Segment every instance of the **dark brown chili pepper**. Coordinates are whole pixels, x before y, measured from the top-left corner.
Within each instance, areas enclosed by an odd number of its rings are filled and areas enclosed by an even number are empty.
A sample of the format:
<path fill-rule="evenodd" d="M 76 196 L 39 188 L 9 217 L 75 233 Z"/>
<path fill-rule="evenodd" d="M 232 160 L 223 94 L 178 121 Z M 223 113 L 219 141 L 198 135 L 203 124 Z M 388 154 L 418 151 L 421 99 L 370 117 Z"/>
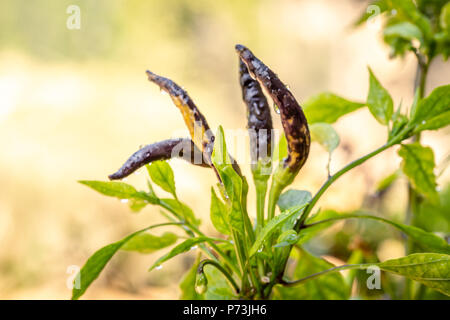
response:
<path fill-rule="evenodd" d="M 145 146 L 133 154 L 123 165 L 117 172 L 108 176 L 110 180 L 114 180 L 123 179 L 144 165 L 157 160 L 165 160 L 174 157 L 182 158 L 191 163 L 204 167 L 210 167 L 204 160 L 201 152 L 190 139 L 184 138 L 178 138 L 176 139 L 171 139 L 162 141 Z"/>
<path fill-rule="evenodd" d="M 251 162 L 253 167 L 259 160 L 264 160 L 271 157 L 272 151 L 271 147 L 272 129 L 272 122 L 269 105 L 259 83 L 251 77 L 245 63 L 239 58 L 239 76 L 242 93 L 242 97 L 247 107 L 248 118 L 248 122 L 247 126 L 249 130 L 250 136 Z"/>
<path fill-rule="evenodd" d="M 187 92 L 170 79 L 157 75 L 147 70 L 146 73 L 148 77 L 149 81 L 156 83 L 161 89 L 168 93 L 176 106 L 180 109 L 191 136 L 194 143 L 203 153 L 208 164 L 211 164 L 211 157 L 213 149 L 214 140 L 214 136 L 211 131 L 206 120 L 187 93 Z"/>
<path fill-rule="evenodd" d="M 183 116 L 185 123 L 189 130 L 192 140 L 197 147 L 203 154 L 203 158 L 207 164 L 213 168 L 219 180 L 221 180 L 219 175 L 211 160 L 214 144 L 215 136 L 211 131 L 205 118 L 196 106 L 185 90 L 170 79 L 157 75 L 147 70 L 146 73 L 148 77 L 149 81 L 156 83 L 160 88 L 169 94 L 173 102 L 180 110 Z M 239 166 L 234 159 L 230 157 L 234 169 L 238 174 L 242 176 Z"/>
<path fill-rule="evenodd" d="M 245 63 L 250 73 L 266 90 L 280 110 L 281 119 L 288 144 L 288 156 L 284 161 L 284 166 L 288 168 L 293 172 L 298 172 L 305 162 L 308 156 L 310 147 L 310 135 L 308 125 L 302 109 L 292 94 L 281 81 L 274 72 L 267 67 L 264 63 L 254 56 L 252 52 L 243 45 L 236 45 L 236 50 L 241 58 Z"/>

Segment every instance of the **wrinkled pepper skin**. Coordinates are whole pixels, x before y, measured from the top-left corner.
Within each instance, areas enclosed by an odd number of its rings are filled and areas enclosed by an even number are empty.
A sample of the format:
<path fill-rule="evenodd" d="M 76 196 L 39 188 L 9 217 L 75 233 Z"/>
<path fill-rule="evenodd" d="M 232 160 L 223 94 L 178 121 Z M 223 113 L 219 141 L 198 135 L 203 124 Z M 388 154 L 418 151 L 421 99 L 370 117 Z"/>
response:
<path fill-rule="evenodd" d="M 176 106 L 178 107 L 182 114 L 186 125 L 187 126 L 194 144 L 203 152 L 206 161 L 211 165 L 211 157 L 213 149 L 214 137 L 204 116 L 198 109 L 191 98 L 189 96 L 186 91 L 170 79 L 157 75 L 147 70 L 146 72 L 149 81 L 153 82 L 158 85 L 160 89 L 168 93 Z"/>
<path fill-rule="evenodd" d="M 242 98 L 247 107 L 248 121 L 247 128 L 249 129 L 250 137 L 250 146 L 251 162 L 253 166 L 260 160 L 270 159 L 272 152 L 272 128 L 273 130 L 270 108 L 266 98 L 259 83 L 251 77 L 245 63 L 239 58 L 239 78 L 242 91 Z"/>
<path fill-rule="evenodd" d="M 170 139 L 147 145 L 136 152 L 129 158 L 117 172 L 108 176 L 110 180 L 116 180 L 125 178 L 141 167 L 151 162 L 159 160 L 165 160 L 174 157 L 182 158 L 191 163 L 194 164 L 205 167 L 210 167 L 203 159 L 201 151 L 197 148 L 191 140 L 186 138 L 178 138 L 176 139 Z"/>
<path fill-rule="evenodd" d="M 243 45 L 236 45 L 235 49 L 246 65 L 251 76 L 257 80 L 267 91 L 275 103 L 279 107 L 282 124 L 288 144 L 288 156 L 284 161 L 284 166 L 294 173 L 298 172 L 305 162 L 309 154 L 311 140 L 308 126 L 306 118 L 301 107 L 292 94 L 286 87 L 273 71 L 268 68 L 264 63 L 254 56 L 252 52 Z"/>
<path fill-rule="evenodd" d="M 178 107 L 182 114 L 186 125 L 190 133 L 192 140 L 197 148 L 200 149 L 203 154 L 203 158 L 206 164 L 213 168 L 219 180 L 220 178 L 218 173 L 211 160 L 214 145 L 215 137 L 210 128 L 205 118 L 196 106 L 185 90 L 178 85 L 173 81 L 167 78 L 155 74 L 147 70 L 146 73 L 148 77 L 148 80 L 158 85 L 160 89 L 168 93 L 175 105 Z M 232 166 L 237 173 L 242 176 L 241 170 L 235 160 L 231 156 Z"/>

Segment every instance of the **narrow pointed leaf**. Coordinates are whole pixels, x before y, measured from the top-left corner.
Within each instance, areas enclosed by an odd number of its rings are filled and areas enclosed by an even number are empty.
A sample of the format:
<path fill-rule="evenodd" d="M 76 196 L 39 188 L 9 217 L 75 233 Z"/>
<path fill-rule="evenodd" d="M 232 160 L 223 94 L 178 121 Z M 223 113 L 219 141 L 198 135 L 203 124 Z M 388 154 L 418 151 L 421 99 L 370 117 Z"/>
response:
<path fill-rule="evenodd" d="M 80 286 L 77 288 L 75 285 L 72 291 L 72 300 L 76 300 L 81 297 L 90 285 L 99 275 L 106 265 L 118 250 L 122 248 L 124 244 L 125 244 L 134 237 L 150 229 L 167 225 L 171 225 L 176 223 L 163 223 L 165 224 L 154 225 L 138 231 L 131 234 L 123 239 L 108 245 L 98 250 L 87 260 L 85 264 L 81 269 L 79 273 L 76 278 L 80 278 Z"/>
<path fill-rule="evenodd" d="M 191 248 L 200 243 L 208 242 L 221 241 L 226 241 L 226 240 L 201 236 L 202 237 L 192 238 L 188 239 L 181 243 L 175 247 L 168 253 L 160 258 L 150 267 L 149 271 L 153 270 L 155 267 L 159 266 L 164 262 L 178 255 L 186 252 L 190 250 L 191 250 Z"/>
<path fill-rule="evenodd" d="M 228 210 L 226 206 L 217 196 L 213 188 L 211 188 L 211 198 L 210 215 L 211 221 L 216 230 L 223 234 L 230 234 L 230 226 L 227 217 L 227 212 Z"/>
<path fill-rule="evenodd" d="M 299 213 L 306 205 L 306 204 L 294 207 L 286 211 L 275 217 L 266 224 L 256 239 L 254 243 L 249 251 L 249 258 L 256 254 L 258 250 L 262 248 L 264 241 L 269 238 L 272 234 L 280 228 L 283 223 L 293 216 Z"/>
<path fill-rule="evenodd" d="M 129 251 L 133 251 L 141 253 L 151 253 L 174 244 L 177 240 L 178 236 L 170 232 L 165 232 L 162 236 L 157 236 L 144 232 L 135 236 L 126 242 L 121 248 L 121 250 Z"/>

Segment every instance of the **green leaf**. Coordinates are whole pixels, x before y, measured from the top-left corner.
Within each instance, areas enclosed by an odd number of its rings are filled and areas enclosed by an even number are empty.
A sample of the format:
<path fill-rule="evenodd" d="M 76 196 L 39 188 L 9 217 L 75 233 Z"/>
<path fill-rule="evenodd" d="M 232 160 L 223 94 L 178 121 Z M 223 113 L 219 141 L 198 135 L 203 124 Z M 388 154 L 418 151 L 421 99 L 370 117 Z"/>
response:
<path fill-rule="evenodd" d="M 329 92 L 325 92 L 316 95 L 310 98 L 305 102 L 303 104 L 303 108 L 307 119 L 309 124 L 319 122 L 332 123 L 336 122 L 339 118 L 360 108 L 365 105 L 362 103 L 350 101 L 334 94 Z"/>
<path fill-rule="evenodd" d="M 132 199 L 129 204 L 130 209 L 135 212 L 139 212 L 141 210 L 146 206 L 150 203 L 149 202 L 145 200 L 137 199 Z"/>
<path fill-rule="evenodd" d="M 123 182 L 109 181 L 110 182 L 97 181 L 93 181 L 84 180 L 78 182 L 85 185 L 86 185 L 104 195 L 108 196 L 115 197 L 121 200 L 129 200 L 129 206 L 132 211 L 137 212 L 144 208 L 148 203 L 155 204 L 158 202 L 158 198 L 154 195 L 140 191 L 138 191 L 132 186 Z"/>
<path fill-rule="evenodd" d="M 244 225 L 242 204 L 243 190 L 243 182 L 240 176 L 236 173 L 231 164 L 227 151 L 223 129 L 220 125 L 216 135 L 212 156 L 212 161 L 219 174 L 225 189 L 229 204 L 228 209 L 228 218 L 231 228 L 241 234 L 244 234 L 245 230 Z"/>
<path fill-rule="evenodd" d="M 83 181 L 79 181 L 79 183 L 83 184 L 107 196 L 115 197 L 119 199 L 137 199 L 135 198 L 141 199 L 142 195 L 132 186 L 126 183 L 122 182 L 110 181 L 110 182 L 81 180 Z"/>
<path fill-rule="evenodd" d="M 199 225 L 201 221 L 195 217 L 195 216 L 191 208 L 182 202 L 176 199 L 168 199 L 164 198 L 159 200 L 160 205 L 169 210 L 175 212 L 178 216 L 183 218 L 187 221 L 197 226 Z"/>
<path fill-rule="evenodd" d="M 149 271 L 153 270 L 155 267 L 159 266 L 164 262 L 178 255 L 186 252 L 190 250 L 191 250 L 191 248 L 200 243 L 218 241 L 226 241 L 226 240 L 202 236 L 200 237 L 194 238 L 190 238 L 181 243 L 175 247 L 168 253 L 160 258 L 150 267 Z"/>
<path fill-rule="evenodd" d="M 181 281 L 179 286 L 180 286 L 181 293 L 180 300 L 203 300 L 203 295 L 199 295 L 195 290 L 195 285 L 198 263 L 199 265 L 201 253 L 199 253 L 194 263 L 187 273 L 184 276 Z"/>
<path fill-rule="evenodd" d="M 211 221 L 216 230 L 223 234 L 230 235 L 230 226 L 227 220 L 228 210 L 226 206 L 217 196 L 213 188 L 211 188 L 211 198 L 210 215 Z"/>
<path fill-rule="evenodd" d="M 281 211 L 285 211 L 290 209 L 291 208 L 295 207 L 300 206 L 307 203 L 312 199 L 312 195 L 309 191 L 301 190 L 291 189 L 281 194 L 277 203 Z"/>
<path fill-rule="evenodd" d="M 330 226 L 333 221 L 337 221 L 345 219 L 357 218 L 377 220 L 391 225 L 400 230 L 408 236 L 418 245 L 425 250 L 440 253 L 450 254 L 450 245 L 442 238 L 430 232 L 425 231 L 417 227 L 402 224 L 377 216 L 362 214 L 335 214 L 328 218 L 314 222 L 308 221 L 307 228 L 301 231 L 300 235 L 304 232 L 311 228 L 319 227 L 323 224 Z"/>
<path fill-rule="evenodd" d="M 155 161 L 151 163 L 148 167 L 148 171 L 154 183 L 155 183 L 159 186 L 164 190 L 172 194 L 176 199 L 176 191 L 175 186 L 174 175 L 172 169 L 169 164 L 165 161 L 159 160 L 161 161 Z"/>
<path fill-rule="evenodd" d="M 382 270 L 406 277 L 410 279 L 421 283 L 442 293 L 450 296 L 450 255 L 433 253 L 416 253 L 397 259 L 388 260 L 381 263 L 348 265 L 340 266 L 317 272 L 312 272 L 307 275 L 303 274 L 295 274 L 301 279 L 295 280 L 297 287 L 290 288 L 276 287 L 275 290 L 276 297 L 280 297 L 286 299 L 294 299 L 302 294 L 294 289 L 304 288 L 315 280 L 319 280 L 324 277 L 328 276 L 338 271 L 357 269 L 366 269 L 373 266 L 377 266 Z M 307 294 L 312 294 L 315 290 L 320 289 L 325 287 L 325 285 L 317 285 L 313 287 L 309 287 Z M 300 264 L 303 268 L 304 259 L 302 259 Z"/>
<path fill-rule="evenodd" d="M 210 266 L 205 266 L 204 272 L 208 281 L 208 289 L 204 295 L 206 300 L 228 300 L 237 299 L 237 298 L 227 281 L 217 268 Z"/>
<path fill-rule="evenodd" d="M 297 233 L 295 230 L 291 230 L 293 229 L 285 231 L 278 237 L 277 242 L 274 246 L 274 247 L 278 248 L 293 245 L 298 241 L 299 237 Z"/>
<path fill-rule="evenodd" d="M 375 188 L 378 193 L 382 192 L 389 188 L 400 176 L 401 174 L 400 170 L 397 170 L 395 171 L 378 182 L 376 188 Z"/>
<path fill-rule="evenodd" d="M 216 134 L 213 151 L 212 156 L 212 161 L 216 168 L 219 170 L 231 165 L 231 160 L 228 154 L 227 149 L 224 132 L 222 126 L 219 126 L 219 127 Z"/>
<path fill-rule="evenodd" d="M 274 298 L 294 300 L 345 300 L 349 298 L 350 294 L 350 289 L 342 275 L 339 273 L 328 273 L 320 277 L 313 279 L 295 287 L 285 288 L 280 286 L 274 287 Z M 297 264 L 294 274 L 295 279 L 304 277 L 335 267 L 332 264 L 320 258 L 314 256 L 302 249 L 301 252 L 296 256 Z"/>
<path fill-rule="evenodd" d="M 309 191 L 290 189 L 283 193 L 279 198 L 277 204 L 281 212 L 289 210 L 291 208 L 303 205 L 308 203 L 312 199 L 312 195 Z M 297 212 L 299 213 L 294 215 L 283 224 L 281 231 L 283 232 L 289 230 L 293 228 L 297 219 L 303 211 L 303 210 Z"/>
<path fill-rule="evenodd" d="M 450 295 L 450 255 L 431 253 L 418 253 L 416 254 L 412 254 L 402 258 L 389 260 L 378 264 L 378 265 L 382 270 L 401 275 L 430 287 L 447 295 Z"/>
<path fill-rule="evenodd" d="M 417 26 L 421 30 L 423 34 L 425 39 L 428 40 L 432 38 L 432 28 L 430 20 L 423 14 L 419 10 L 415 4 L 412 0 L 396 0 L 391 2 L 393 8 L 397 10 L 400 17 L 405 17 L 409 21 Z"/>
<path fill-rule="evenodd" d="M 275 146 L 272 158 L 272 162 L 274 163 L 278 161 L 280 161 L 288 155 L 287 142 L 284 132 L 282 134 L 277 145 Z"/>
<path fill-rule="evenodd" d="M 417 126 L 414 131 L 419 132 L 423 130 L 435 130 L 446 126 L 450 124 L 450 85 L 444 85 L 446 86 L 441 86 L 433 90 L 429 96 L 419 102 L 416 108 L 412 109 L 413 114 L 411 116 L 411 124 Z"/>
<path fill-rule="evenodd" d="M 424 40 L 422 32 L 417 26 L 409 22 L 401 22 L 396 24 L 391 25 L 385 28 L 383 33 L 385 38 L 395 38 L 393 37 L 402 38 L 410 41 L 414 39 L 418 39 L 422 45 L 424 42 Z"/>
<path fill-rule="evenodd" d="M 393 114 L 392 119 L 392 127 L 389 133 L 388 140 L 389 141 L 398 135 L 404 127 L 408 124 L 408 119 L 405 115 L 401 114 L 401 104 L 397 109 L 397 111 Z"/>
<path fill-rule="evenodd" d="M 440 16 L 440 25 L 443 30 L 445 30 L 449 35 L 450 33 L 450 2 L 449 2 L 442 8 Z"/>
<path fill-rule="evenodd" d="M 377 13 L 381 14 L 385 12 L 389 9 L 387 2 L 387 0 L 374 0 L 376 1 L 372 1 L 368 8 L 366 8 L 364 12 L 362 14 L 354 24 L 355 26 L 359 26 L 361 25 L 369 19 L 375 17 Z"/>
<path fill-rule="evenodd" d="M 81 297 L 90 285 L 99 275 L 109 261 L 120 248 L 130 240 L 134 237 L 144 232 L 153 228 L 160 227 L 165 225 L 169 225 L 172 223 L 166 223 L 164 224 L 154 225 L 138 231 L 133 233 L 126 237 L 114 243 L 108 245 L 98 250 L 87 260 L 85 264 L 81 269 L 79 273 L 76 278 L 80 279 L 80 287 L 78 288 L 74 286 L 72 293 L 72 300 L 76 300 Z"/>
<path fill-rule="evenodd" d="M 393 112 L 393 101 L 390 95 L 386 89 L 382 86 L 375 76 L 370 68 L 368 68 L 370 76 L 370 82 L 369 91 L 367 99 L 367 104 L 370 111 L 377 120 L 382 124 L 387 125 L 392 116 Z"/>
<path fill-rule="evenodd" d="M 262 248 L 264 241 L 270 237 L 283 223 L 293 216 L 297 214 L 307 206 L 305 204 L 298 206 L 294 207 L 284 212 L 270 220 L 264 227 L 259 234 L 256 239 L 249 251 L 249 258 L 256 254 L 258 250 Z"/>
<path fill-rule="evenodd" d="M 130 251 L 134 251 L 142 253 L 151 253 L 163 248 L 167 247 L 173 244 L 177 241 L 178 237 L 176 234 L 169 232 L 164 232 L 162 236 L 157 236 L 144 232 L 135 236 L 126 242 L 121 248 L 121 250 Z"/>
<path fill-rule="evenodd" d="M 436 188 L 436 178 L 434 174 L 435 164 L 433 150 L 428 147 L 424 147 L 417 142 L 415 143 L 402 145 L 398 152 L 399 156 L 403 159 L 401 165 L 402 170 L 409 179 L 411 183 L 417 191 L 427 196 L 432 201 L 438 202 L 438 194 Z"/>
<path fill-rule="evenodd" d="M 337 133 L 332 126 L 327 123 L 314 123 L 309 126 L 312 141 L 316 141 L 326 149 L 330 154 L 336 149 L 340 142 L 340 139 Z"/>

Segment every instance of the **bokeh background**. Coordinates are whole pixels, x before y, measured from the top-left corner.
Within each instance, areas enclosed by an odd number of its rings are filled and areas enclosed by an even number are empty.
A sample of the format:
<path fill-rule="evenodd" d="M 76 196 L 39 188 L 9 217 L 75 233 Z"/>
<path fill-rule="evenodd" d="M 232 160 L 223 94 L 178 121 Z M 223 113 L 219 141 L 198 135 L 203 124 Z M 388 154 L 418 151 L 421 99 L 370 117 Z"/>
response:
<path fill-rule="evenodd" d="M 167 96 L 146 80 L 144 71 L 148 69 L 171 78 L 186 88 L 214 130 L 220 123 L 226 129 L 245 129 L 246 109 L 241 100 L 237 71 L 236 43 L 246 44 L 285 81 L 300 102 L 312 95 L 324 91 L 332 91 L 349 99 L 364 101 L 368 93 L 368 65 L 393 96 L 396 105 L 402 103 L 406 106 L 411 103 L 416 62 L 414 56 L 408 55 L 402 60 L 389 60 L 388 49 L 380 39 L 380 21 L 375 20 L 356 29 L 351 26 L 367 6 L 367 1 L 341 0 L 180 1 L 89 0 L 2 0 L 0 14 L 0 299 L 35 298 L 68 299 L 71 291 L 67 286 L 74 266 L 81 266 L 95 250 L 135 230 L 162 220 L 158 208 L 148 207 L 136 214 L 118 200 L 105 197 L 77 183 L 81 179 L 105 179 L 142 145 L 168 138 L 185 130 L 182 118 Z M 119 252 L 84 296 L 91 299 L 114 298 L 141 299 L 178 298 L 178 281 L 193 261 L 192 253 L 165 264 L 163 269 L 148 273 L 147 269 L 164 251 L 149 255 Z M 369 201 L 379 180 L 396 169 L 400 161 L 394 148 L 378 156 L 345 176 L 332 187 L 320 203 L 321 207 L 345 211 L 357 209 Z M 341 138 L 341 145 L 333 155 L 332 171 L 382 144 L 386 138 L 385 129 L 378 125 L 365 108 L 341 119 L 335 127 Z M 208 219 L 209 213 L 210 186 L 216 183 L 213 171 L 194 167 L 180 160 L 172 160 L 179 195 L 203 220 L 202 229 L 211 235 L 215 233 Z M 316 191 L 326 178 L 327 153 L 314 143 L 308 162 L 292 187 Z M 376 242 L 375 254 L 382 260 L 404 254 L 401 236 L 389 229 L 366 234 L 354 226 L 346 236 L 350 239 L 357 237 Z M 405 181 L 400 180 L 380 207 L 384 214 L 402 219 L 406 202 Z M 423 143 L 433 147 L 438 165 L 448 156 L 449 128 L 437 132 L 424 133 Z M 450 65 L 438 57 L 431 66 L 427 90 L 450 82 Z M 81 29 L 72 31 L 66 27 L 68 5 L 78 5 L 81 10 Z M 336 238 L 323 235 L 312 246 L 318 254 L 331 254 Z M 450 224 L 448 216 L 429 227 L 430 231 L 449 232 Z M 141 187 L 145 187 L 145 175 L 143 171 L 128 178 L 128 182 Z M 438 180 L 443 191 L 450 178 L 445 170 Z M 253 189 L 250 189 L 249 211 L 254 213 Z M 273 113 L 275 127 L 281 128 L 278 116 Z M 343 225 L 339 224 L 331 232 L 341 232 Z M 250 175 L 248 166 L 242 165 L 245 174 Z"/>

